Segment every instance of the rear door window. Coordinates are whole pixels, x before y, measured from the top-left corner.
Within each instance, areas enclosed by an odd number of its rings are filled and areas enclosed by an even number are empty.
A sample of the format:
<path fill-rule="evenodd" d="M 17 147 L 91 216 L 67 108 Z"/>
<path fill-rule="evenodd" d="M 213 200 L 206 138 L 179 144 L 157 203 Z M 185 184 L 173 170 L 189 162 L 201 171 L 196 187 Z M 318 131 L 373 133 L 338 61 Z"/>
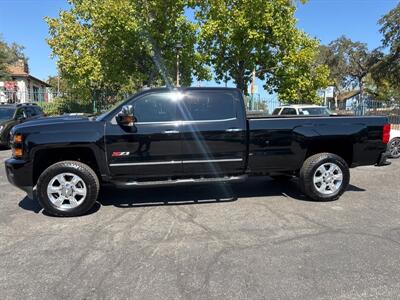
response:
<path fill-rule="evenodd" d="M 281 115 L 296 115 L 296 110 L 293 108 L 284 108 L 282 111 Z"/>
<path fill-rule="evenodd" d="M 230 92 L 202 91 L 191 91 L 186 94 L 185 98 L 181 101 L 179 106 L 183 119 L 188 120 L 206 121 L 207 120 L 223 120 L 236 118 L 236 98 L 234 94 Z"/>

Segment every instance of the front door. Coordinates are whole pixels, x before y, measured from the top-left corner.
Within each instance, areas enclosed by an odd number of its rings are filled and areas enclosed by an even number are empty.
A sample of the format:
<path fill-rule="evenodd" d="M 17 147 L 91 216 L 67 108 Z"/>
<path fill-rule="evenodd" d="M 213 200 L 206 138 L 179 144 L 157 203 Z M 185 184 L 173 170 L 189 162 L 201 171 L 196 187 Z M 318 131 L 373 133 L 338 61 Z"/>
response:
<path fill-rule="evenodd" d="M 128 105 L 133 105 L 136 122 L 133 127 L 122 127 L 116 123 L 115 116 L 111 121 L 107 123 L 105 130 L 107 159 L 112 177 L 128 177 L 134 179 L 149 177 L 168 177 L 183 174 L 181 158 L 181 143 L 180 122 L 177 122 L 177 106 L 170 92 L 153 92 L 147 93 L 132 100 Z"/>
<path fill-rule="evenodd" d="M 212 176 L 216 177 L 222 175 L 241 174 L 245 171 L 247 143 L 246 142 L 246 130 L 247 124 L 241 94 L 236 90 L 230 90 L 218 89 L 198 90 L 188 90 L 183 100 L 179 102 L 179 110 L 183 120 L 181 129 L 182 135 L 182 154 L 183 168 L 186 176 Z"/>

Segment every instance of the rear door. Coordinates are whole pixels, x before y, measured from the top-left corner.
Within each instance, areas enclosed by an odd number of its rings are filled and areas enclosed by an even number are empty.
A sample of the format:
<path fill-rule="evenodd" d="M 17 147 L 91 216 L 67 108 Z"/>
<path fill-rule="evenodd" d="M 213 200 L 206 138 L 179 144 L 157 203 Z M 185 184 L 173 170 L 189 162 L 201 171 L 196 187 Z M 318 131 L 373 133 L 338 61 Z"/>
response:
<path fill-rule="evenodd" d="M 182 174 L 180 122 L 177 121 L 177 107 L 176 102 L 171 96 L 170 92 L 157 92 L 147 93 L 134 99 L 128 104 L 134 106 L 134 114 L 137 120 L 133 127 L 122 127 L 116 123 L 115 116 L 110 122 L 106 123 L 105 133 L 107 158 L 112 176 L 118 176 L 134 178 L 151 177 L 168 177 Z"/>
<path fill-rule="evenodd" d="M 185 175 L 198 175 L 215 176 L 223 174 L 239 174 L 244 172 L 245 166 L 247 145 L 246 142 L 246 119 L 243 100 L 239 91 L 233 90 L 202 90 L 190 89 L 186 91 L 184 99 L 179 102 L 179 111 L 183 120 L 181 128 L 182 136 L 182 146 L 183 168 Z"/>

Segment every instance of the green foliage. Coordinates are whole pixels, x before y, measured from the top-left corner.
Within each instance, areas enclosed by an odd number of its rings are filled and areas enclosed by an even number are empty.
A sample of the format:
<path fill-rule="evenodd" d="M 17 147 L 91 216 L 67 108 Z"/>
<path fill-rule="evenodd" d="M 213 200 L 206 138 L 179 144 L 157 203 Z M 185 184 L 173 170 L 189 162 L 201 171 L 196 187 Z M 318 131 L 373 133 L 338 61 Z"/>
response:
<path fill-rule="evenodd" d="M 23 53 L 24 47 L 17 44 L 16 43 L 8 44 L 3 40 L 0 35 L 0 78 L 4 77 L 8 77 L 8 73 L 7 66 L 12 63 L 18 60 L 19 59 L 27 59 Z"/>
<path fill-rule="evenodd" d="M 366 92 L 370 95 L 377 100 L 386 101 L 390 100 L 400 102 L 400 86 L 398 83 L 397 85 L 382 77 L 376 76 L 376 74 L 369 74 L 366 78 Z"/>
<path fill-rule="evenodd" d="M 273 78 L 272 76 L 266 86 L 275 86 L 281 101 L 293 103 L 320 103 L 321 100 L 317 93 L 320 88 L 325 88 L 329 83 L 329 70 L 327 66 L 318 62 L 316 57 L 318 53 L 318 49 L 319 43 L 315 40 L 309 38 L 304 34 L 303 34 L 295 51 L 291 52 L 290 56 L 284 59 L 282 64 L 279 64 Z"/>
<path fill-rule="evenodd" d="M 182 85 L 189 86 L 194 78 L 201 80 L 209 80 L 212 69 L 217 81 L 232 79 L 246 94 L 252 70 L 256 69 L 257 77 L 265 81 L 265 87 L 272 92 L 278 92 L 283 98 L 294 96 L 310 100 L 315 98 L 317 88 L 325 86 L 327 72 L 323 66 L 316 65 L 314 59 L 318 43 L 296 28 L 296 21 L 294 17 L 295 7 L 292 1 L 284 0 L 269 1 L 259 0 L 250 1 L 216 0 L 199 1 L 193 0 L 97 0 L 70 0 L 71 8 L 65 11 L 61 11 L 58 18 L 45 18 L 49 26 L 50 38 L 48 42 L 58 60 L 58 67 L 63 78 L 73 86 L 91 90 L 105 90 L 109 93 L 131 93 L 143 85 L 154 86 L 167 85 L 175 81 L 176 61 L 178 53 Z M 196 22 L 191 21 L 184 16 L 187 9 L 194 9 Z M 176 49 L 178 44 L 182 46 L 181 50 Z M 288 76 L 297 76 L 289 81 Z"/>
<path fill-rule="evenodd" d="M 384 35 L 382 40 L 383 46 L 387 50 L 387 54 L 383 56 L 379 63 L 374 68 L 372 76 L 376 87 L 380 94 L 393 99 L 400 99 L 399 95 L 400 93 L 400 80 L 399 82 L 400 74 L 400 4 L 399 4 L 387 14 L 378 21 L 381 26 L 380 32 Z"/>
<path fill-rule="evenodd" d="M 396 82 L 398 85 L 400 73 L 400 3 L 393 9 L 389 13 L 379 20 L 379 24 L 382 26 L 380 31 L 383 35 L 383 46 L 388 48 L 389 52 L 384 61 L 384 66 L 386 70 L 388 79 L 393 82 Z"/>
<path fill-rule="evenodd" d="M 58 97 L 54 98 L 52 102 L 40 102 L 38 103 L 42 108 L 45 114 L 49 116 L 61 115 L 67 113 L 92 113 L 93 108 L 91 103 L 83 103 L 75 100 Z"/>
<path fill-rule="evenodd" d="M 176 70 L 177 45 L 181 44 L 183 48 L 179 50 L 181 79 L 184 85 L 190 85 L 193 75 L 201 80 L 207 79 L 208 73 L 206 69 L 202 67 L 201 58 L 195 51 L 196 35 L 197 26 L 189 21 L 184 16 L 185 1 L 181 0 L 150 1 L 114 0 L 70 0 L 71 8 L 67 11 L 61 11 L 58 18 L 46 18 L 49 27 L 50 37 L 48 42 L 52 49 L 54 55 L 58 57 L 58 67 L 63 77 L 76 87 L 113 92 L 132 92 L 144 85 L 156 86 L 168 84 L 174 81 Z"/>
<path fill-rule="evenodd" d="M 232 79 L 238 87 L 247 94 L 247 87 L 251 81 L 253 68 L 258 78 L 265 81 L 265 88 L 271 92 L 278 92 L 280 97 L 284 99 L 295 97 L 311 101 L 316 98 L 316 90 L 326 84 L 327 71 L 325 67 L 316 65 L 314 59 L 317 52 L 318 42 L 296 28 L 295 7 L 291 1 L 283 0 L 270 1 L 260 0 L 245 0 L 241 1 L 227 0 L 209 0 L 205 1 L 192 1 L 196 12 L 195 16 L 200 25 L 199 40 L 199 51 L 204 59 L 213 70 L 217 81 L 226 81 Z"/>
<path fill-rule="evenodd" d="M 321 46 L 320 49 L 318 59 L 319 62 L 328 66 L 330 71 L 330 84 L 335 85 L 335 95 L 337 96 L 344 90 L 357 88 L 360 89 L 362 96 L 364 91 L 364 81 L 367 75 L 370 74 L 375 67 L 380 61 L 383 54 L 379 50 L 369 51 L 367 46 L 365 43 L 355 42 L 343 36 L 331 42 L 328 46 Z"/>

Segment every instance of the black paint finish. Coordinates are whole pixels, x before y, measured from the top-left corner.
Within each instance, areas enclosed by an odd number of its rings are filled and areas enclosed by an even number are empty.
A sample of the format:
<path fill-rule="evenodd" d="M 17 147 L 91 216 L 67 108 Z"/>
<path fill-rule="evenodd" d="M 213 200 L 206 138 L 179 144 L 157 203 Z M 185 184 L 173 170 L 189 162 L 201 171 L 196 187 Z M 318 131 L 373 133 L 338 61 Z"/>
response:
<path fill-rule="evenodd" d="M 156 116 L 171 119 L 171 112 L 174 120 L 151 122 L 138 122 L 131 126 L 121 126 L 116 123 L 115 117 L 124 104 L 97 118 L 63 117 L 39 119 L 15 127 L 11 134 L 22 134 L 24 138 L 23 148 L 24 156 L 19 159 L 12 158 L 6 161 L 7 174 L 11 182 L 20 187 L 34 186 L 37 178 L 37 169 L 47 163 L 46 155 L 52 151 L 66 152 L 72 157 L 85 153 L 84 158 L 89 159 L 91 155 L 90 165 L 96 170 L 103 181 L 160 180 L 168 178 L 207 177 L 248 174 L 253 175 L 284 172 L 296 173 L 309 155 L 320 152 L 331 152 L 341 155 L 352 166 L 377 164 L 387 147 L 382 142 L 382 131 L 387 119 L 383 117 L 288 117 L 246 118 L 243 98 L 238 90 L 223 88 L 184 88 L 172 91 L 164 88 L 149 90 L 138 94 L 124 103 L 134 106 L 136 101 L 148 95 L 160 93 L 180 93 L 180 98 L 176 100 L 176 116 L 170 104 L 166 115 L 160 114 Z M 234 109 L 232 117 L 225 119 L 203 120 L 195 120 L 190 113 L 200 116 L 204 113 L 202 103 L 197 102 L 191 108 L 184 104 L 186 97 L 191 97 L 206 91 L 204 107 L 211 107 L 213 95 L 227 95 L 233 99 Z M 218 113 L 213 112 L 214 118 L 218 117 Z"/>

